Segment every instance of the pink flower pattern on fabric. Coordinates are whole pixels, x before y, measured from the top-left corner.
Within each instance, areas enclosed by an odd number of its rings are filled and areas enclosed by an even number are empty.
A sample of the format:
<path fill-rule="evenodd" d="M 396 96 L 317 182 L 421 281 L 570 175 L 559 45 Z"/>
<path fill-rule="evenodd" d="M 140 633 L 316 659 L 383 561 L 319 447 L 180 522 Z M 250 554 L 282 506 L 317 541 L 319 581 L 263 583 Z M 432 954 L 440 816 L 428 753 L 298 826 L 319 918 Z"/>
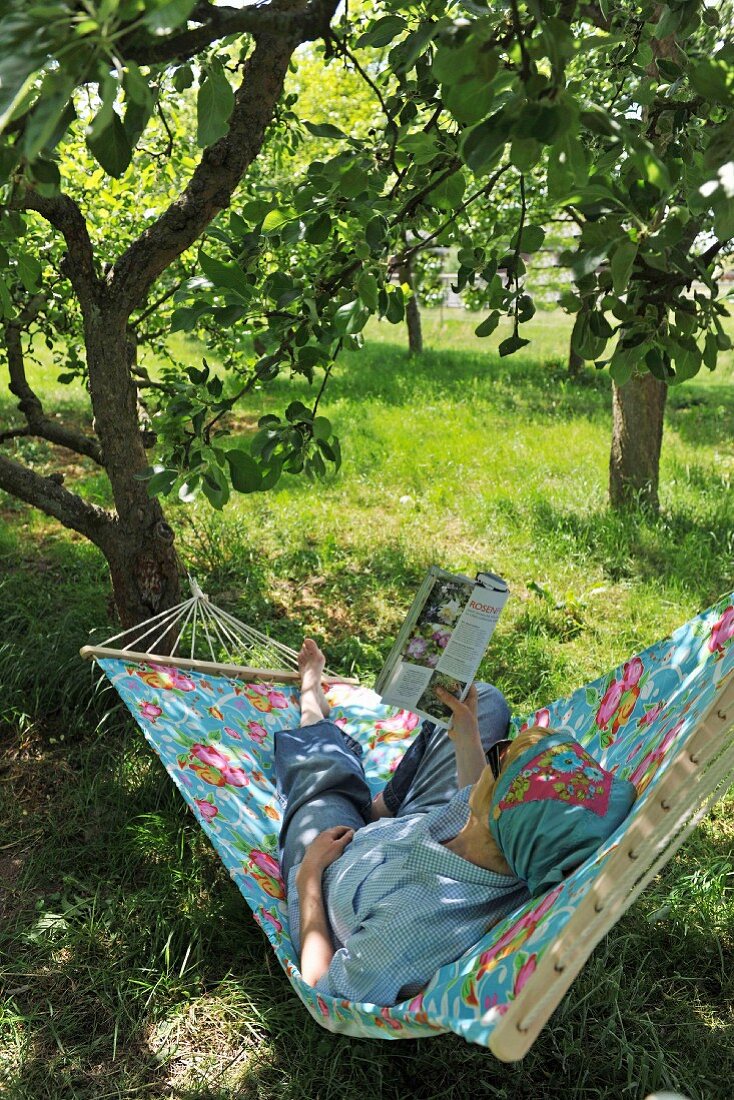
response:
<path fill-rule="evenodd" d="M 535 904 L 529 904 L 487 932 L 472 952 L 441 969 L 420 996 L 385 1010 L 321 996 L 302 982 L 290 942 L 282 883 L 276 875 L 277 825 L 263 807 L 271 808 L 273 733 L 297 715 L 298 691 L 182 672 L 179 679 L 167 666 L 131 665 L 129 661 L 105 659 L 100 662 L 207 833 L 248 904 L 258 914 L 275 953 L 310 1013 L 333 1031 L 365 1036 L 418 1037 L 450 1029 L 485 1046 L 496 1022 L 518 996 L 533 998 L 534 970 L 607 860 L 607 850 Z M 566 732 L 604 762 L 604 767 L 636 782 L 639 792 L 658 783 L 670 758 L 711 704 L 715 692 L 734 668 L 734 598 L 729 595 L 664 639 L 605 675 L 537 712 L 523 723 Z M 328 691 L 334 718 L 362 743 L 369 780 L 376 794 L 410 742 L 414 718 L 404 722 L 366 689 L 336 684 Z M 223 772 L 192 753 L 193 746 L 212 747 L 225 758 L 224 768 L 243 770 L 252 781 L 246 788 L 227 783 Z M 252 755 L 247 757 L 234 734 L 240 729 Z M 385 740 L 376 735 L 376 723 L 384 723 Z M 287 715 L 277 704 L 288 702 Z"/>

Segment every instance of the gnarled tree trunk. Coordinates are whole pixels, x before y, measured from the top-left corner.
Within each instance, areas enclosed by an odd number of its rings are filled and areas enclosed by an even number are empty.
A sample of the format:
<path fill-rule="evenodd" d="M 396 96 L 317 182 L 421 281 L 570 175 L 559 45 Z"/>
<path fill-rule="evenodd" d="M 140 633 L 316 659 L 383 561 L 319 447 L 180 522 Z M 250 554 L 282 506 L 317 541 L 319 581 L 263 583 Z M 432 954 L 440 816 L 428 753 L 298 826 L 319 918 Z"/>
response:
<path fill-rule="evenodd" d="M 658 507 L 659 464 L 662 444 L 664 412 L 667 394 L 667 384 L 646 373 L 635 377 L 620 386 L 613 382 L 613 429 L 609 471 L 609 487 L 610 503 L 617 508 L 629 505 L 641 505 L 657 511 Z"/>
<path fill-rule="evenodd" d="M 271 123 L 294 49 L 302 41 L 327 33 L 337 0 L 324 0 L 313 14 L 316 30 L 306 17 L 301 25 L 296 17 L 299 8 L 307 14 L 304 0 L 288 0 L 273 7 L 272 32 L 255 33 L 255 46 L 244 64 L 226 134 L 205 149 L 181 195 L 101 274 L 82 208 L 66 193 L 46 196 L 31 186 L 18 188 L 9 205 L 10 209 L 36 212 L 64 237 L 67 250 L 61 269 L 71 282 L 83 315 L 94 432 L 93 436 L 60 424 L 45 413 L 42 403 L 29 384 L 24 365 L 21 331 L 30 327 L 46 299 L 37 294 L 17 319 L 3 325 L 12 389 L 27 425 L 0 433 L 0 442 L 20 436 L 37 436 L 91 458 L 108 475 L 115 509 L 100 508 L 64 486 L 62 474 L 46 477 L 21 461 L 0 454 L 0 487 L 89 538 L 102 551 L 109 565 L 115 600 L 123 626 L 131 626 L 180 602 L 179 565 L 174 547 L 174 534 L 157 499 L 150 499 L 142 475 L 148 465 L 140 420 L 134 367 L 134 332 L 129 322 L 132 314 L 145 305 L 149 291 L 162 272 L 200 237 L 215 216 L 229 205 L 232 194 L 261 149 L 267 126 Z M 213 41 L 222 36 L 216 19 L 210 29 Z M 156 60 L 144 54 L 140 59 L 145 65 Z"/>
<path fill-rule="evenodd" d="M 115 601 L 123 626 L 130 626 L 180 601 L 179 567 L 174 547 L 174 532 L 166 521 L 159 501 L 148 497 L 146 483 L 135 476 L 148 465 L 140 429 L 137 388 L 130 372 L 130 349 L 125 311 L 102 308 L 88 311 L 85 316 L 85 339 L 95 430 L 101 446 L 105 468 L 111 484 L 116 514 L 108 529 L 108 536 L 99 544 L 109 564 Z"/>
<path fill-rule="evenodd" d="M 412 293 L 406 304 L 406 324 L 408 333 L 409 351 L 410 355 L 420 355 L 423 350 L 423 343 L 420 310 L 414 283 L 411 258 L 409 258 L 400 263 L 397 269 L 401 283 L 410 287 Z"/>

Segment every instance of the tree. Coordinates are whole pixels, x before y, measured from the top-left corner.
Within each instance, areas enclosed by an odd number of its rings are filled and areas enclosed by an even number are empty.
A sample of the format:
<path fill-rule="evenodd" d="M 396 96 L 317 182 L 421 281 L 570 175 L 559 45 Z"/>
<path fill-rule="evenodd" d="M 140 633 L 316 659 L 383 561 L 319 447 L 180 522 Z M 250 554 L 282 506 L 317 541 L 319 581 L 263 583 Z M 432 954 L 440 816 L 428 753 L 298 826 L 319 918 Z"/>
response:
<path fill-rule="evenodd" d="M 176 582 L 171 534 L 156 497 L 202 493 L 219 508 L 231 493 L 267 490 L 284 471 L 319 476 L 340 463 L 339 442 L 319 405 L 340 350 L 359 347 L 370 315 L 403 322 L 406 298 L 390 272 L 432 246 L 457 249 L 459 287 L 484 282 L 488 312 L 476 329 L 481 337 L 493 332 L 504 312 L 513 322 L 499 354 L 510 355 L 528 344 L 521 330 L 535 309 L 526 279 L 526 259 L 543 247 L 547 214 L 574 219 L 579 235 L 563 256 L 575 285 L 561 300 L 576 315 L 572 346 L 580 356 L 608 369 L 620 387 L 640 372 L 674 384 L 715 363 L 718 349 L 727 346 L 716 268 L 734 233 L 734 186 L 730 175 L 734 54 L 718 15 L 695 0 L 626 0 L 613 8 L 563 0 L 512 0 L 504 7 L 423 0 L 409 7 L 392 0 L 333 19 L 335 4 L 282 0 L 237 10 L 189 0 L 101 3 L 92 15 L 55 0 L 56 19 L 33 5 L 7 15 L 0 64 L 4 236 L 13 286 L 1 299 L 12 334 L 42 316 L 37 254 L 24 248 L 24 231 L 40 215 L 63 237 L 67 257 L 56 269 L 73 287 L 85 333 L 86 361 L 97 438 L 75 436 L 76 449 L 104 463 L 117 511 L 103 513 L 14 460 L 0 456 L 0 485 L 97 541 L 109 559 L 120 613 L 128 622 L 175 598 Z M 58 150 L 80 129 L 76 116 L 92 112 L 84 136 L 88 150 L 110 177 L 122 178 L 155 110 L 170 116 L 170 103 L 197 79 L 197 155 L 180 195 L 101 269 L 87 222 L 60 175 Z M 370 93 L 365 128 L 302 116 L 294 94 L 282 94 L 294 48 L 308 39 L 325 72 L 340 65 Z M 146 377 L 136 360 L 131 322 L 170 308 L 172 329 L 197 333 L 224 351 L 224 374 L 174 363 L 159 378 Z M 313 403 L 290 402 L 283 416 L 264 417 L 248 446 L 228 441 L 226 415 L 251 391 L 286 369 L 318 385 Z M 655 62 L 667 85 L 649 75 L 654 43 L 672 34 L 686 47 Z M 51 438 L 48 420 L 25 394 L 25 430 Z M 258 171 L 268 130 L 277 171 Z M 144 435 L 157 437 L 155 461 L 145 459 Z M 143 392 L 151 423 L 139 428 L 139 396 Z M 190 274 L 170 268 L 184 257 L 196 267 Z M 480 208 L 497 216 L 473 218 Z"/>
<path fill-rule="evenodd" d="M 12 458 L 0 456 L 0 486 L 88 537 L 102 550 L 109 564 L 118 609 L 125 626 L 170 605 L 178 599 L 178 573 L 171 532 L 158 501 L 138 475 L 148 466 L 139 426 L 138 393 L 133 374 L 135 351 L 130 316 L 146 305 L 149 292 L 164 271 L 184 253 L 229 201 L 241 178 L 257 156 L 278 103 L 291 56 L 298 43 L 325 33 L 337 3 L 274 3 L 253 9 L 227 9 L 189 2 L 168 4 L 106 3 L 88 10 L 61 1 L 44 7 L 4 5 L 0 114 L 6 130 L 1 165 L 7 181 L 3 210 L 3 238 L 13 245 L 15 264 L 8 274 L 34 296 L 18 311 L 6 284 L 3 295 L 6 344 L 12 387 L 27 424 L 9 435 L 32 434 L 71 448 L 103 465 L 110 482 L 115 511 L 99 508 Z M 85 135 L 88 149 L 110 177 L 122 176 L 153 112 L 167 91 L 184 88 L 193 77 L 188 59 L 199 60 L 198 143 L 203 150 L 179 196 L 102 271 L 82 208 L 61 186 L 55 149 L 75 123 L 81 95 L 91 95 L 96 111 Z M 44 305 L 39 258 L 23 249 L 22 239 L 35 213 L 63 238 L 66 251 L 55 269 L 71 283 L 84 326 L 87 376 L 94 415 L 94 437 L 69 429 L 59 430 L 30 389 L 24 370 L 21 335 L 38 317 Z M 234 67 L 239 83 L 233 92 L 217 49 L 210 46 L 235 36 Z M 118 100 L 125 100 L 124 115 L 118 112 Z"/>

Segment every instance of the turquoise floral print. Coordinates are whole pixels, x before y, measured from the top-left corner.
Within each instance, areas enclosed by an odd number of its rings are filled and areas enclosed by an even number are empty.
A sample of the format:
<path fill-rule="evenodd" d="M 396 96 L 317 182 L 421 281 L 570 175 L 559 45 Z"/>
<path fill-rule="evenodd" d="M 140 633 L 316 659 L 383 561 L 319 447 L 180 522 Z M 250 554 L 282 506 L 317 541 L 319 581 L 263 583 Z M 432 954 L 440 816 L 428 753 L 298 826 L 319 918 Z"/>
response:
<path fill-rule="evenodd" d="M 161 666 L 106 659 L 100 663 L 158 755 L 248 903 L 294 987 L 313 1017 L 330 1030 L 366 1037 L 411 1038 L 452 1030 L 469 1041 L 485 1045 L 496 1023 L 527 984 L 549 944 L 553 942 L 605 864 L 625 826 L 569 878 L 541 899 L 535 899 L 486 933 L 474 949 L 439 971 L 420 995 L 390 1008 L 319 996 L 302 981 L 288 936 L 288 911 L 276 855 L 280 813 L 272 782 L 273 732 L 299 725 L 296 689 L 258 685 Z M 635 783 L 639 796 L 630 816 L 640 813 L 676 750 L 683 744 L 734 667 L 734 598 L 728 597 L 669 636 L 600 679 L 514 723 L 514 730 L 536 725 L 573 736 L 605 768 Z M 416 715 L 387 709 L 370 690 L 337 685 L 328 693 L 335 720 L 363 745 L 367 777 L 374 794 L 381 789 L 417 730 Z M 578 758 L 561 754 L 553 762 L 560 773 L 574 777 L 569 798 L 593 789 L 599 778 L 591 765 L 574 772 Z M 439 621 L 450 626 L 450 607 Z"/>

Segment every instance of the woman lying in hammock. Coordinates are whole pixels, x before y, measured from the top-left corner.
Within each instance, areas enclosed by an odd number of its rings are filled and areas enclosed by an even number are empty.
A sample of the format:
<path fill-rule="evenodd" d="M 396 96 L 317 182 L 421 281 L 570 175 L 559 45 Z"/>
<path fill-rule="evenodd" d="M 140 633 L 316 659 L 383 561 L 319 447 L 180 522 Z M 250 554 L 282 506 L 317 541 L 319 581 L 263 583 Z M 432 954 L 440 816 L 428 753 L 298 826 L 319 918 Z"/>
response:
<path fill-rule="evenodd" d="M 320 684 L 326 658 L 312 639 L 305 639 L 300 654 L 302 727 L 275 733 L 275 765 L 278 794 L 284 808 L 279 857 L 287 889 L 291 937 L 304 980 L 323 994 L 388 1006 L 419 992 L 439 968 L 475 945 L 487 929 L 532 897 L 546 891 L 581 863 L 619 826 L 635 800 L 635 787 L 603 770 L 571 737 L 535 728 L 505 741 L 510 714 L 502 694 L 489 684 L 474 685 L 463 704 L 445 691 L 441 697 L 454 713 L 449 735 L 426 722 L 382 793 L 373 802 L 360 761 L 361 746 L 327 718 L 329 709 Z"/>

